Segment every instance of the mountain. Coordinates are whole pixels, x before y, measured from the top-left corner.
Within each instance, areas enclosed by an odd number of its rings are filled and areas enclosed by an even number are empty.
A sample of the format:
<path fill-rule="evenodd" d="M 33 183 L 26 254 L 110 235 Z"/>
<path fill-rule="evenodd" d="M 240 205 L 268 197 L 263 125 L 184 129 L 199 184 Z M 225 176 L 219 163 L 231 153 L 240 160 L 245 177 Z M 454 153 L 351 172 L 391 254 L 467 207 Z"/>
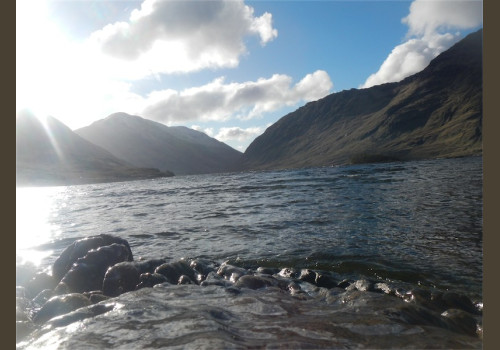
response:
<path fill-rule="evenodd" d="M 236 170 L 242 154 L 229 146 L 210 137 L 203 133 L 184 127 L 168 127 L 162 124 L 136 116 L 129 115 L 125 113 L 115 113 L 86 127 L 74 131 L 89 141 L 109 151 L 117 157 L 137 166 L 144 167 L 152 167 L 172 171 L 177 175 L 211 173 L 223 172 Z"/>
<path fill-rule="evenodd" d="M 16 116 L 16 185 L 64 185 L 131 180 L 161 177 L 174 175 L 167 172 L 163 173 L 156 169 L 141 169 L 117 158 L 107 151 L 87 141 L 72 131 L 65 125 L 53 117 L 49 117 L 43 122 L 28 111 L 23 111 Z"/>
<path fill-rule="evenodd" d="M 332 94 L 315 102 L 311 102 L 282 118 L 270 127 L 249 146 L 244 154 L 244 163 L 246 169 L 278 169 L 390 160 L 404 160 L 475 155 L 482 153 L 482 29 L 469 35 L 438 56 L 422 71 L 397 83 L 389 83 L 365 89 L 353 89 Z"/>

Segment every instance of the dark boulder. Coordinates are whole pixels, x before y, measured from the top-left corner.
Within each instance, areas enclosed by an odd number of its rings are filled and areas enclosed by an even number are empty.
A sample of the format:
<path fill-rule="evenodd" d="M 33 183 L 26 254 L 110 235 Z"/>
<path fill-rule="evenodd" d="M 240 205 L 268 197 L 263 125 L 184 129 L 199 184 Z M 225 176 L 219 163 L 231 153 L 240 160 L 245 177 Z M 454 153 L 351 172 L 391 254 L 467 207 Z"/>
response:
<path fill-rule="evenodd" d="M 140 282 L 139 283 L 136 287 L 136 291 L 138 289 L 150 287 L 167 282 L 167 278 L 163 275 L 158 273 L 142 273 L 139 278 Z"/>
<path fill-rule="evenodd" d="M 195 271 L 191 268 L 189 263 L 184 260 L 180 260 L 175 262 L 167 263 L 161 265 L 156 268 L 154 272 L 162 275 L 166 277 L 167 281 L 172 284 L 178 284 L 179 279 L 182 275 L 186 275 L 188 277 L 192 280 L 196 280 Z"/>
<path fill-rule="evenodd" d="M 74 263 L 80 258 L 84 257 L 89 250 L 96 249 L 103 246 L 107 246 L 115 243 L 124 245 L 127 249 L 129 254 L 129 261 L 133 261 L 133 256 L 128 242 L 124 239 L 112 235 L 104 234 L 100 234 L 75 241 L 62 252 L 53 265 L 52 272 L 53 277 L 59 282 L 71 268 Z"/>
<path fill-rule="evenodd" d="M 75 263 L 62 279 L 61 283 L 66 285 L 70 292 L 82 293 L 88 291 L 101 290 L 105 274 L 108 268 L 120 262 L 126 261 L 131 259 L 129 248 L 124 245 L 115 243 L 110 245 L 100 247 L 94 250 L 90 250 L 84 257 L 78 259 Z"/>
<path fill-rule="evenodd" d="M 135 290 L 137 285 L 140 283 L 140 275 L 144 273 L 151 273 L 159 266 L 167 262 L 163 259 L 150 259 L 152 260 L 131 261 L 121 262 L 114 265 L 107 270 L 103 281 L 102 290 L 105 295 L 110 296 L 117 296 L 126 292 Z"/>

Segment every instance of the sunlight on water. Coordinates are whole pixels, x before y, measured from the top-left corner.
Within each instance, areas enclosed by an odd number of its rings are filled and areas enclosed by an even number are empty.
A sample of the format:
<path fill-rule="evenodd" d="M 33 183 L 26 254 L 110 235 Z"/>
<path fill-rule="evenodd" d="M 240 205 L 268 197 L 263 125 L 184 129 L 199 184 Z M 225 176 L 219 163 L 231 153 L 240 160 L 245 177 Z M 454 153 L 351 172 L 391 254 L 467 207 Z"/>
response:
<path fill-rule="evenodd" d="M 55 203 L 55 199 L 58 194 L 64 191 L 64 187 L 48 187 L 44 188 L 16 188 L 16 259 L 20 259 L 23 262 L 31 262 L 38 265 L 43 258 L 50 255 L 51 251 L 41 251 L 36 249 L 36 247 L 51 240 L 52 237 L 58 234 L 58 227 L 50 223 L 51 215 L 55 215 L 53 209 Z"/>

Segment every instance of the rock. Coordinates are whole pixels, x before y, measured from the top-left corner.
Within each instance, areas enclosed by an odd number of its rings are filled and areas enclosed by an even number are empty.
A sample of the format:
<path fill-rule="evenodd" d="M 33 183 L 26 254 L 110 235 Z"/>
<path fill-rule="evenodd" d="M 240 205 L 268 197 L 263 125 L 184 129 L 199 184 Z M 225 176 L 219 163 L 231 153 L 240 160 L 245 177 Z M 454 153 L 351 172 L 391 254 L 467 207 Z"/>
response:
<path fill-rule="evenodd" d="M 309 269 L 302 269 L 298 278 L 299 279 L 306 282 L 313 284 L 315 284 L 316 274 L 317 273 Z M 280 271 L 280 275 L 285 277 L 289 277 L 283 275 L 291 275 L 287 273 L 288 272 L 282 273 Z"/>
<path fill-rule="evenodd" d="M 129 291 L 135 290 L 136 286 L 140 283 L 140 271 L 133 262 L 122 262 L 109 267 L 105 274 L 102 285 L 102 290 L 104 295 L 113 297 Z"/>
<path fill-rule="evenodd" d="M 272 275 L 279 272 L 279 270 L 274 268 L 260 267 L 258 267 L 256 271 L 257 273 L 262 274 Z"/>
<path fill-rule="evenodd" d="M 165 259 L 149 259 L 151 260 L 128 261 L 117 263 L 108 269 L 104 277 L 102 288 L 103 293 L 108 296 L 117 296 L 123 293 L 135 290 L 140 281 L 141 274 L 147 273 L 151 273 L 159 266 L 166 263 Z"/>
<path fill-rule="evenodd" d="M 33 319 L 34 322 L 39 324 L 44 323 L 50 319 L 54 317 L 68 313 L 82 307 L 87 306 L 91 304 L 90 300 L 83 295 L 78 293 L 73 293 L 60 296 L 55 296 L 48 300 L 43 306 L 35 315 Z"/>
<path fill-rule="evenodd" d="M 203 259 L 195 259 L 190 262 L 190 267 L 197 272 L 205 276 L 209 274 L 210 272 L 215 271 L 217 270 L 219 266 L 214 262 Z"/>
<path fill-rule="evenodd" d="M 446 319 L 450 329 L 459 333 L 465 333 L 474 336 L 478 336 L 478 330 L 477 323 L 473 316 L 466 312 L 462 310 L 458 309 L 451 309 L 444 311 L 441 315 Z"/>
<path fill-rule="evenodd" d="M 373 291 L 374 289 L 373 283 L 367 280 L 363 279 L 355 281 L 353 284 L 352 284 L 347 287 L 346 290 L 347 291 L 358 290 L 364 292 L 369 291 Z"/>
<path fill-rule="evenodd" d="M 138 285 L 136 286 L 136 290 L 139 289 L 147 287 L 152 287 L 158 284 L 164 283 L 167 282 L 167 278 L 164 275 L 156 273 L 144 273 L 139 276 L 140 281 Z"/>
<path fill-rule="evenodd" d="M 249 274 L 249 273 L 250 272 L 243 268 L 238 267 L 231 265 L 226 262 L 224 262 L 219 268 L 216 273 L 221 276 L 225 279 L 230 281 L 234 283 L 242 276 Z"/>
<path fill-rule="evenodd" d="M 98 249 L 91 250 L 83 257 L 78 259 L 75 263 L 62 279 L 61 282 L 67 285 L 71 292 L 81 293 L 87 291 L 102 289 L 103 279 L 108 268 L 120 262 L 130 260 L 130 256 L 129 249 L 125 245 L 113 243 L 112 245 L 99 247 Z"/>
<path fill-rule="evenodd" d="M 314 283 L 319 287 L 330 289 L 336 287 L 337 287 L 337 283 L 333 277 L 328 274 L 324 272 L 316 272 L 316 275 Z"/>
<path fill-rule="evenodd" d="M 345 289 L 349 287 L 352 283 L 352 282 L 346 279 L 342 280 L 342 281 L 338 283 L 337 287 Z"/>
<path fill-rule="evenodd" d="M 298 278 L 300 275 L 300 271 L 290 268 L 284 268 L 277 274 L 279 275 L 286 278 Z"/>
<path fill-rule="evenodd" d="M 163 264 L 157 267 L 154 272 L 162 275 L 166 277 L 167 281 L 172 284 L 178 284 L 179 279 L 182 275 L 186 275 L 188 277 L 192 280 L 196 280 L 195 272 L 185 260 L 180 260 L 180 261 L 169 263 Z"/>
<path fill-rule="evenodd" d="M 234 285 L 234 287 L 241 288 L 248 288 L 254 290 L 276 285 L 278 281 L 271 277 L 265 276 L 248 275 L 244 275 L 239 278 Z"/>
<path fill-rule="evenodd" d="M 204 286 L 202 287 L 215 285 L 218 286 L 226 287 L 233 286 L 231 285 L 233 284 L 226 280 L 215 272 L 210 272 L 207 276 L 205 280 L 200 283 L 200 286 Z"/>
<path fill-rule="evenodd" d="M 50 298 L 54 296 L 54 291 L 51 289 L 46 289 L 42 291 L 31 301 L 35 304 L 40 305 L 40 306 L 45 304 Z"/>
<path fill-rule="evenodd" d="M 128 260 L 132 262 L 133 258 L 132 252 L 128 243 L 126 240 L 118 237 L 106 234 L 99 234 L 101 235 L 92 236 L 75 241 L 62 252 L 55 262 L 52 269 L 52 274 L 56 281 L 60 281 L 71 268 L 74 263 L 80 258 L 84 257 L 88 251 L 104 246 L 107 246 L 115 243 L 124 245 L 127 249 L 129 256 Z"/>
<path fill-rule="evenodd" d="M 178 283 L 176 283 L 180 285 L 191 284 L 195 284 L 189 277 L 185 275 L 181 275 L 178 280 Z"/>

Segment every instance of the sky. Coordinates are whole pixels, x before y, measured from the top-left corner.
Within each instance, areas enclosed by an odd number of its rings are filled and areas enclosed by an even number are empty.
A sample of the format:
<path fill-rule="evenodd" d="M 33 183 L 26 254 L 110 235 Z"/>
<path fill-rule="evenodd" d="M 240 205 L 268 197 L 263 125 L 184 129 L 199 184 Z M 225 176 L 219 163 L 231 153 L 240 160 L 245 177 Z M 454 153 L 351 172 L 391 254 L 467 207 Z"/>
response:
<path fill-rule="evenodd" d="M 391 1 L 357 0 L 334 1 L 262 0 L 255 1 L 233 0 L 126 0 L 16 0 L 16 110 L 29 109 L 38 117 L 53 116 L 74 130 L 86 126 L 115 112 L 124 112 L 172 126 L 183 125 L 203 132 L 241 151 L 245 150 L 252 141 L 280 118 L 309 102 L 343 90 L 366 88 L 383 83 L 398 81 L 425 68 L 432 59 L 468 34 L 483 27 L 482 0 L 395 0 Z"/>

